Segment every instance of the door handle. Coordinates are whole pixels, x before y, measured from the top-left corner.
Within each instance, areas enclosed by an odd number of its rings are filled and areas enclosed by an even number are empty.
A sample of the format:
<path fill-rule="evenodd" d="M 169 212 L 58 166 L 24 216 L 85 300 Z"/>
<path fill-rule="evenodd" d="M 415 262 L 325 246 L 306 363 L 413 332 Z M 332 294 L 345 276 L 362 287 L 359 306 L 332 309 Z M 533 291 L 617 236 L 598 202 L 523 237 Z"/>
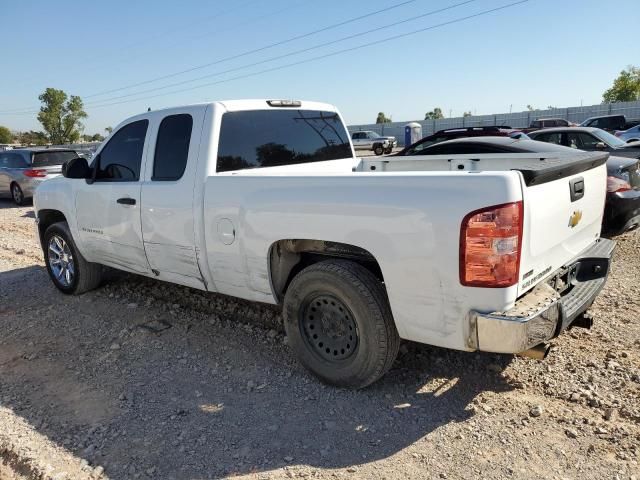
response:
<path fill-rule="evenodd" d="M 118 204 L 129 205 L 134 205 L 136 204 L 136 200 L 134 198 L 125 197 L 123 198 L 116 199 Z"/>

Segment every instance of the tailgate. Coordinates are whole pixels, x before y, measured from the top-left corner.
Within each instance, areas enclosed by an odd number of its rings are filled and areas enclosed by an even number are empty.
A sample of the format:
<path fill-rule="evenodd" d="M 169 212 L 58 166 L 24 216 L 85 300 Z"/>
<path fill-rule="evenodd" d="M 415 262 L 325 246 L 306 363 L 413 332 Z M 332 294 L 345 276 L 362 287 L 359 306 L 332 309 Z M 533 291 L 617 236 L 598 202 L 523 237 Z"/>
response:
<path fill-rule="evenodd" d="M 524 210 L 523 241 L 521 253 L 519 295 L 532 288 L 572 260 L 600 236 L 606 192 L 607 169 L 605 163 L 608 157 L 608 153 L 585 153 L 570 157 L 550 159 L 518 169 L 522 173 L 524 181 L 523 192 Z"/>

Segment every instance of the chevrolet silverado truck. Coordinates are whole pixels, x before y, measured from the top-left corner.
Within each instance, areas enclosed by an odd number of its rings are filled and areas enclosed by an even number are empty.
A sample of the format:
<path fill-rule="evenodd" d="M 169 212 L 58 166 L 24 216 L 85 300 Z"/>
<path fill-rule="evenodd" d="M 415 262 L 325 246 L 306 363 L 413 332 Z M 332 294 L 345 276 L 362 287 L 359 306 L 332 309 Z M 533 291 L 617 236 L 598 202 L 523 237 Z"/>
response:
<path fill-rule="evenodd" d="M 357 388 L 372 384 L 394 364 L 401 338 L 456 350 L 543 355 L 549 341 L 571 326 L 587 326 L 589 318 L 585 313 L 606 281 L 614 243 L 600 236 L 606 188 L 606 153 L 530 153 L 446 155 L 357 159 L 339 111 L 329 104 L 286 100 L 233 100 L 145 112 L 119 124 L 90 161 L 80 157 L 65 163 L 62 176 L 41 183 L 35 194 L 36 223 L 48 273 L 54 285 L 65 294 L 79 294 L 100 286 L 104 266 L 198 289 L 281 306 L 289 345 L 306 368 L 329 384 Z"/>

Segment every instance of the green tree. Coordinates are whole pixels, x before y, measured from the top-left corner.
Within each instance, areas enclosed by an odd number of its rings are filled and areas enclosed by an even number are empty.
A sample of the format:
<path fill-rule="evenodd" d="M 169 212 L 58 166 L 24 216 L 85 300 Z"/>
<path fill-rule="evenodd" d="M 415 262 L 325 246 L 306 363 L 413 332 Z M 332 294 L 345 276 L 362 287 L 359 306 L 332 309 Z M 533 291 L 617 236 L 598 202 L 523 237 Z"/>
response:
<path fill-rule="evenodd" d="M 37 132 L 32 130 L 28 132 L 21 132 L 17 134 L 17 141 L 24 145 L 47 145 L 48 141 L 47 135 L 43 132 Z"/>
<path fill-rule="evenodd" d="M 528 111 L 536 111 L 537 109 L 538 108 L 534 108 L 532 105 L 528 104 L 526 107 Z"/>
<path fill-rule="evenodd" d="M 12 142 L 13 138 L 13 134 L 11 132 L 7 127 L 1 126 L 0 127 L 0 143 L 5 144 L 13 143 Z"/>
<path fill-rule="evenodd" d="M 621 71 L 619 75 L 614 81 L 612 87 L 606 90 L 603 95 L 603 99 L 605 103 L 622 102 L 640 100 L 640 68 L 632 66 L 628 66 L 625 70 Z"/>
<path fill-rule="evenodd" d="M 109 126 L 104 129 L 107 133 L 107 135 L 110 135 L 112 133 L 113 129 L 111 126 Z"/>
<path fill-rule="evenodd" d="M 96 133 L 91 137 L 91 141 L 96 142 L 102 142 L 105 138 L 104 136 L 98 133 Z"/>
<path fill-rule="evenodd" d="M 386 123 L 390 123 L 392 121 L 391 118 L 386 117 L 384 113 L 385 112 L 379 112 L 376 119 L 376 124 Z"/>
<path fill-rule="evenodd" d="M 424 119 L 427 120 L 433 120 L 440 119 L 444 118 L 444 114 L 442 112 L 441 108 L 437 107 L 431 111 L 427 112 Z"/>
<path fill-rule="evenodd" d="M 472 115 L 471 111 L 467 111 L 463 113 L 463 117 L 466 117 L 464 118 L 468 117 L 472 116 Z"/>
<path fill-rule="evenodd" d="M 63 91 L 52 88 L 48 88 L 38 98 L 43 104 L 38 115 L 38 119 L 48 136 L 51 143 L 56 144 L 72 143 L 77 142 L 80 138 L 80 132 L 84 126 L 80 121 L 88 116 L 83 109 L 83 103 L 80 97 L 76 96 L 69 96 Z"/>

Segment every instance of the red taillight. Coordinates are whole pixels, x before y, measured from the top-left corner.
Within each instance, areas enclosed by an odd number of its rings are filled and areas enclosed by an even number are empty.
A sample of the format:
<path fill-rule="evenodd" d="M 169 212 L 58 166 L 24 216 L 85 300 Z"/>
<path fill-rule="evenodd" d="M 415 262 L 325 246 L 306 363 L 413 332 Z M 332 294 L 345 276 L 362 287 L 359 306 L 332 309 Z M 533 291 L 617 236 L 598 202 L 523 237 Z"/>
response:
<path fill-rule="evenodd" d="M 472 212 L 464 218 L 461 226 L 460 249 L 460 282 L 466 286 L 497 288 L 508 287 L 518 283 L 523 221 L 523 206 L 522 201 L 489 207 Z"/>
<path fill-rule="evenodd" d="M 612 176 L 607 176 L 607 192 L 612 193 L 619 192 L 628 191 L 632 189 L 630 183 L 620 178 Z"/>
<path fill-rule="evenodd" d="M 25 176 L 32 177 L 46 177 L 47 173 L 47 171 L 46 170 L 38 169 L 28 169 L 23 172 Z"/>

